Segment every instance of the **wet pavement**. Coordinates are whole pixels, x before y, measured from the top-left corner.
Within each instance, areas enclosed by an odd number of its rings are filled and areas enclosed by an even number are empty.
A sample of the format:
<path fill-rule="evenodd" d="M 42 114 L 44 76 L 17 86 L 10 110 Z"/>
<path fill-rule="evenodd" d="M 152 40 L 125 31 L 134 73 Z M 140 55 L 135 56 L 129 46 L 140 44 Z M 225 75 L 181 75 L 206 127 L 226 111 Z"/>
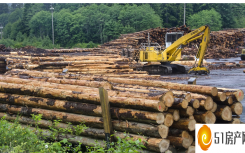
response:
<path fill-rule="evenodd" d="M 243 70 L 245 70 L 245 68 L 234 68 L 236 69 L 222 70 L 210 70 L 210 74 L 208 76 L 206 75 L 201 75 L 203 76 L 198 75 L 194 75 L 184 74 L 183 77 L 187 77 L 188 76 L 192 77 L 196 77 L 196 84 L 199 85 L 203 85 L 219 87 L 237 89 L 241 89 L 245 94 L 245 73 L 243 73 Z M 221 60 L 208 59 L 207 62 L 234 62 L 239 63 L 240 59 L 240 57 L 238 58 L 220 59 Z M 243 122 L 245 122 L 245 99 L 241 102 L 243 105 L 243 112 L 240 116 L 241 118 L 239 119 Z M 187 80 L 168 80 L 171 82 L 175 82 L 187 84 Z"/>

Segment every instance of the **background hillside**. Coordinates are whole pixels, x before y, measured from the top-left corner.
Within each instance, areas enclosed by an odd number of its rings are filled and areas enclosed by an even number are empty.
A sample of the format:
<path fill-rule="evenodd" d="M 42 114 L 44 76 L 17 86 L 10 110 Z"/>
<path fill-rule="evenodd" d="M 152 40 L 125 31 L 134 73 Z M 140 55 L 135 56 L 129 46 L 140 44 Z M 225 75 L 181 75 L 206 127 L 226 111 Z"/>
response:
<path fill-rule="evenodd" d="M 73 3 L 61 4 L 57 3 L 52 5 L 54 8 L 54 28 L 55 46 L 52 45 L 52 21 L 50 9 L 51 5 L 49 2 L 44 4 L 40 3 L 36 4 L 32 3 L 13 3 L 9 5 L 6 3 L 0 3 L 0 23 L 3 27 L 3 38 L 0 43 L 13 48 L 17 48 L 29 45 L 41 48 L 57 48 L 62 47 L 66 48 L 77 47 L 93 47 L 118 38 L 120 34 L 131 33 L 157 27 L 175 27 L 183 25 L 184 4 L 161 3 L 149 4 L 93 4 Z M 245 28 L 245 11 L 244 13 L 245 4 L 228 4 L 224 3 L 214 4 L 202 4 L 188 3 L 186 6 L 186 25 L 192 29 L 199 27 L 206 24 L 210 25 L 212 31 L 217 31 L 226 28 Z"/>

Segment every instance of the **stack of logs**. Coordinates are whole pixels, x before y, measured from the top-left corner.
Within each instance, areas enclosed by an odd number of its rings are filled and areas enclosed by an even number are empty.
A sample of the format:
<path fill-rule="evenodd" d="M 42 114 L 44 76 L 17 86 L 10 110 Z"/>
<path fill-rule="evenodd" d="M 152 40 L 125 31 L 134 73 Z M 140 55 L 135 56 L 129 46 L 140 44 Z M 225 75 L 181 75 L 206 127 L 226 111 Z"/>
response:
<path fill-rule="evenodd" d="M 107 89 L 111 108 L 112 123 L 113 129 L 117 131 L 115 137 L 125 138 L 123 132 L 127 132 L 133 140 L 141 139 L 146 141 L 145 145 L 147 150 L 155 152 L 163 152 L 167 151 L 172 152 L 182 148 L 186 149 L 188 153 L 195 151 L 195 123 L 201 123 L 212 124 L 217 123 L 236 124 L 240 123 L 239 116 L 242 112 L 243 107 L 240 102 L 244 97 L 244 93 L 238 89 L 234 89 L 218 88 L 209 86 L 191 85 L 141 79 L 137 79 L 115 78 L 106 76 L 98 78 L 79 74 L 79 79 L 75 79 L 70 76 L 65 76 L 61 79 L 57 77 L 61 74 L 35 71 L 13 70 L 0 77 L 0 103 L 1 118 L 4 114 L 4 112 L 8 112 L 6 119 L 10 120 L 15 118 L 15 114 L 21 113 L 24 116 L 20 118 L 20 123 L 25 124 L 33 123 L 34 121 L 30 119 L 31 114 L 42 114 L 43 118 L 39 125 L 43 128 L 47 128 L 52 123 L 46 120 L 61 119 L 63 123 L 58 126 L 64 128 L 70 126 L 65 123 L 70 122 L 73 124 L 79 124 L 82 120 L 89 128 L 76 137 L 85 145 L 91 145 L 97 138 L 99 143 L 104 145 L 101 139 L 105 137 L 103 130 L 103 123 L 98 88 L 103 87 Z"/>
<path fill-rule="evenodd" d="M 157 42 L 161 46 L 165 46 L 165 36 L 166 32 L 173 32 L 184 31 L 184 34 L 191 32 L 190 28 L 183 26 L 179 27 L 167 28 L 158 28 L 150 29 L 143 31 L 127 34 L 122 34 L 119 38 L 106 43 L 100 46 L 102 50 L 107 50 L 113 52 L 121 53 L 123 49 L 131 50 L 131 56 L 136 59 L 139 55 L 139 49 L 142 43 L 146 43 L 148 39 L 148 32 L 150 35 L 150 42 Z M 212 31 L 210 35 L 210 40 L 205 58 L 221 58 L 236 57 L 241 51 L 240 46 L 244 46 L 244 42 L 243 39 L 245 35 L 245 29 L 236 29 L 234 30 Z M 184 49 L 182 53 L 184 55 L 196 55 L 197 52 L 196 45 L 200 46 L 198 45 L 201 43 L 201 39 L 192 42 L 187 45 Z"/>

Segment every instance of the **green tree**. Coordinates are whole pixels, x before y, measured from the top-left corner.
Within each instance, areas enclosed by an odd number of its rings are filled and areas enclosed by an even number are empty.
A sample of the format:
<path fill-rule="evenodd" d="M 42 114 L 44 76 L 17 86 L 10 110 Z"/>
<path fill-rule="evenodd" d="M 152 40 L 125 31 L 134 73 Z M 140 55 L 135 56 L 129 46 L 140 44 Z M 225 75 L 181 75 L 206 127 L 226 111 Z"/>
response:
<path fill-rule="evenodd" d="M 222 28 L 233 28 L 235 24 L 234 15 L 232 11 L 232 4 L 224 3 L 220 3 L 216 5 L 216 11 L 220 13 L 222 20 Z"/>
<path fill-rule="evenodd" d="M 11 30 L 12 25 L 13 24 L 9 23 L 3 28 L 3 36 L 6 40 L 6 38 L 10 38 Z"/>
<path fill-rule="evenodd" d="M 52 20 L 51 13 L 47 11 L 41 11 L 37 13 L 31 18 L 30 22 L 29 20 L 30 33 L 32 34 L 36 37 L 42 37 L 42 38 L 47 35 L 51 37 L 52 36 L 51 32 L 52 28 Z"/>
<path fill-rule="evenodd" d="M 7 3 L 0 3 L 0 9 L 1 7 L 0 12 L 0 14 L 7 13 L 9 12 L 8 5 Z"/>
<path fill-rule="evenodd" d="M 4 13 L 0 15 L 0 25 L 5 26 L 8 22 L 8 18 L 9 14 L 8 13 Z"/>
<path fill-rule="evenodd" d="M 8 20 L 10 23 L 13 23 L 19 19 L 21 19 L 23 15 L 23 9 L 17 8 L 9 15 Z"/>
<path fill-rule="evenodd" d="M 23 18 L 21 19 L 20 28 L 20 29 L 23 34 L 26 33 L 27 35 L 28 37 L 30 32 L 29 21 L 31 20 L 32 14 L 32 9 L 31 11 L 32 4 L 30 3 L 25 3 L 24 7 Z"/>
<path fill-rule="evenodd" d="M 11 25 L 11 29 L 10 38 L 14 40 L 16 40 L 16 37 L 18 33 L 20 30 L 21 19 L 18 20 L 12 24 Z"/>
<path fill-rule="evenodd" d="M 220 30 L 222 26 L 222 22 L 221 15 L 213 9 L 209 10 L 205 10 L 201 11 L 198 13 L 192 15 L 192 17 L 191 15 L 187 21 L 188 25 L 193 29 L 198 28 L 201 26 L 209 24 L 208 25 L 210 26 L 211 30 L 215 31 Z"/>

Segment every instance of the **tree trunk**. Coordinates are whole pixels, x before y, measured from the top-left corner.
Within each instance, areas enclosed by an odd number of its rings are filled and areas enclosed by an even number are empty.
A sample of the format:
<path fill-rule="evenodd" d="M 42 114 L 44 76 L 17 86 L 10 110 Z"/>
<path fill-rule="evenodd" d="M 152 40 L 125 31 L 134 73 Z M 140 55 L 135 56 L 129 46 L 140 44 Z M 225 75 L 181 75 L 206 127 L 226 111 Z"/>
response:
<path fill-rule="evenodd" d="M 31 116 L 31 114 L 42 114 L 42 118 L 46 119 L 47 120 L 53 120 L 60 119 L 65 123 L 69 122 L 73 124 L 79 124 L 83 122 L 88 126 L 94 128 L 92 127 L 99 128 L 103 128 L 103 118 L 101 117 L 97 117 L 81 115 L 69 113 L 54 111 L 42 109 L 33 108 L 29 107 L 24 107 L 13 105 L 4 104 L 0 104 L 0 111 L 9 112 L 17 114 L 21 114 L 27 116 Z M 141 134 L 150 136 L 155 137 L 160 137 L 158 130 L 158 127 L 157 127 L 147 124 L 133 122 L 123 121 L 113 120 L 112 123 L 113 129 L 124 132 L 124 131 L 137 134 L 139 133 Z"/>
<path fill-rule="evenodd" d="M 237 102 L 232 105 L 230 107 L 233 115 L 241 115 L 243 110 L 243 107 L 241 103 L 239 102 Z"/>
<path fill-rule="evenodd" d="M 86 103 L 93 103 L 98 104 L 100 103 L 100 99 L 98 94 L 93 94 L 77 92 L 69 90 L 64 90 L 51 88 L 37 87 L 27 85 L 8 83 L 0 82 L 0 90 L 3 92 L 14 93 L 28 95 L 32 95 L 47 98 L 56 98 L 66 100 L 78 101 Z M 130 106 L 130 108 L 143 109 L 148 110 L 159 111 L 158 108 L 158 101 L 154 100 L 150 100 L 135 98 L 119 97 L 109 96 L 109 101 L 112 107 L 113 106 L 126 107 Z"/>
<path fill-rule="evenodd" d="M 195 126 L 196 122 L 194 119 L 179 119 L 179 121 L 173 123 L 173 125 L 171 127 L 179 129 L 187 130 L 191 131 L 195 130 Z"/>
<path fill-rule="evenodd" d="M 227 121 L 231 121 L 232 119 L 232 111 L 230 107 L 228 106 L 222 105 L 218 105 L 216 111 L 214 113 L 217 119 L 219 119 Z"/>
<path fill-rule="evenodd" d="M 200 112 L 195 112 L 194 116 L 195 120 L 199 123 L 214 124 L 216 120 L 216 116 L 210 111 L 205 111 L 207 112 L 198 111 Z"/>
<path fill-rule="evenodd" d="M 113 78 L 108 78 L 109 83 L 110 82 L 117 83 L 131 84 L 135 84 L 144 86 L 148 86 L 159 87 L 168 89 L 179 90 L 191 92 L 197 92 L 195 93 L 205 94 L 213 96 L 217 96 L 218 94 L 217 88 L 215 87 L 206 86 L 196 85 L 190 85 L 174 83 L 159 81 L 143 80 L 135 79 L 131 79 Z"/>

